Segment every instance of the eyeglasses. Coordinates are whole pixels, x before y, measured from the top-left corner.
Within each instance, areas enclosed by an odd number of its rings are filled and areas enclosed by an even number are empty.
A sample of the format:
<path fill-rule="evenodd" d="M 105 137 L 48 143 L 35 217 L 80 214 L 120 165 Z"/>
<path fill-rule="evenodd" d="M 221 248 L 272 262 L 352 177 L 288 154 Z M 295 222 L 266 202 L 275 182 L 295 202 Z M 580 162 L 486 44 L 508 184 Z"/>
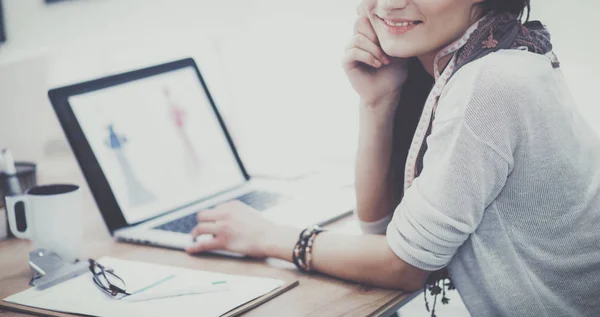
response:
<path fill-rule="evenodd" d="M 112 269 L 105 267 L 94 260 L 89 258 L 89 268 L 93 275 L 93 280 L 96 285 L 104 292 L 109 295 L 115 297 L 119 295 L 130 295 L 126 290 L 125 282 L 120 277 L 116 275 Z"/>

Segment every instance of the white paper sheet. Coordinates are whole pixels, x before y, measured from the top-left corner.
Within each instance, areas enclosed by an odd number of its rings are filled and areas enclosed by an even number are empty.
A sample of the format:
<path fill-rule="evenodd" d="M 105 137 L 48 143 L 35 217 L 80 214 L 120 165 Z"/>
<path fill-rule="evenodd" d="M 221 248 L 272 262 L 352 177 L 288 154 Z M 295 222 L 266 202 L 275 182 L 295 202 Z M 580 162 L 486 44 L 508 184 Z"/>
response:
<path fill-rule="evenodd" d="M 221 274 L 213 272 L 194 270 L 105 257 L 98 260 L 101 264 L 111 268 L 126 282 L 128 291 L 134 291 L 145 287 L 170 275 L 176 276 L 168 281 L 184 280 L 191 284 L 195 281 L 205 284 L 215 281 L 226 281 L 232 285 L 231 290 L 213 293 L 189 295 L 138 302 L 127 302 L 112 298 L 99 290 L 93 281 L 91 273 L 87 273 L 42 291 L 32 288 L 4 299 L 7 302 L 49 310 L 95 316 L 119 317 L 142 316 L 219 316 L 245 303 L 263 295 L 283 285 L 285 281 L 273 279 Z"/>

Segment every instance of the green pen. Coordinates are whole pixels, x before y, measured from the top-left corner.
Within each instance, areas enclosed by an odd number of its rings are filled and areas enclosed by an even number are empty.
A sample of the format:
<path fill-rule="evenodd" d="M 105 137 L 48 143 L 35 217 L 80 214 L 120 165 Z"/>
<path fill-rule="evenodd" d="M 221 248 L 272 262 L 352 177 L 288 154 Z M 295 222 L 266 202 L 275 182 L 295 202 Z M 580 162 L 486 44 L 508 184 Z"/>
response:
<path fill-rule="evenodd" d="M 123 301 L 134 302 L 166 298 L 179 296 L 192 295 L 207 294 L 226 291 L 230 290 L 230 283 L 224 280 L 213 281 L 208 284 L 187 285 L 174 289 L 157 289 L 150 292 L 145 292 L 149 289 L 154 288 L 160 284 L 170 279 L 175 276 L 170 276 L 166 278 L 140 290 L 128 296 L 122 298 Z"/>

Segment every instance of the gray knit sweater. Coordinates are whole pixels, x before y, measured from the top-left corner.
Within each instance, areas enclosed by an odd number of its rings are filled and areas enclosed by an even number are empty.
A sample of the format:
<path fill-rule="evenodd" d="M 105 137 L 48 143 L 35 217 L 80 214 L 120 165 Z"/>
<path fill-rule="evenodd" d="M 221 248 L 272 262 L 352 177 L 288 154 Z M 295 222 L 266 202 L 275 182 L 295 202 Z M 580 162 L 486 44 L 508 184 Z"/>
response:
<path fill-rule="evenodd" d="M 393 215 L 376 223 L 362 223 L 363 229 L 371 233 L 383 233 L 387 225 L 387 239 L 392 250 L 407 263 L 424 270 L 432 271 L 448 266 L 451 277 L 472 316 L 600 316 L 600 140 L 581 116 L 558 69 L 553 69 L 547 57 L 518 50 L 504 50 L 489 55 L 465 66 L 451 79 L 441 96 L 431 135 L 427 139 L 428 150 L 425 155 L 423 171 L 408 190 Z"/>

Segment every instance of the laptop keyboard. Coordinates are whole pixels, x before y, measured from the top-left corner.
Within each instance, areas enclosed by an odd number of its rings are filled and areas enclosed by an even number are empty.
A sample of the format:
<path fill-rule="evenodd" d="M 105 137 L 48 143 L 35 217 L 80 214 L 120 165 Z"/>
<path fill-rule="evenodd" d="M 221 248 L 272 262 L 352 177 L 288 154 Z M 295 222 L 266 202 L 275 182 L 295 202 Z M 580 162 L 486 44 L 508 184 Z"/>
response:
<path fill-rule="evenodd" d="M 238 197 L 232 200 L 238 200 L 260 211 L 265 210 L 281 202 L 284 198 L 284 196 L 276 193 L 260 191 L 253 191 Z M 197 224 L 196 213 L 192 213 L 188 215 L 158 226 L 153 229 L 184 233 L 190 233 L 191 231 Z M 207 208 L 212 208 L 213 206 Z"/>

